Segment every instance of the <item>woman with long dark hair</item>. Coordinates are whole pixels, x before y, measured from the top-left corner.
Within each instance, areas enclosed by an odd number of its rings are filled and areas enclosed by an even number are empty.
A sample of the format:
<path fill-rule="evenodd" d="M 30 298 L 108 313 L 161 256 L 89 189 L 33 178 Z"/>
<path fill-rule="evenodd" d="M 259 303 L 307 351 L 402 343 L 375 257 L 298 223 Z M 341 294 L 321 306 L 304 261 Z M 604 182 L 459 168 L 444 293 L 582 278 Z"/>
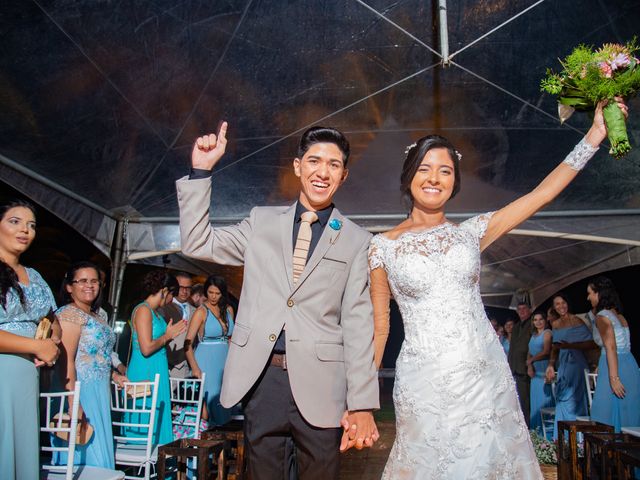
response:
<path fill-rule="evenodd" d="M 0 477 L 4 480 L 35 480 L 39 478 L 39 442 L 38 407 L 39 403 L 38 366 L 54 364 L 59 354 L 58 346 L 60 334 L 59 324 L 54 319 L 52 339 L 34 339 L 38 324 L 43 317 L 51 314 L 56 307 L 53 295 L 48 285 L 35 270 L 24 266 L 20 263 L 20 256 L 28 249 L 35 237 L 36 229 L 35 209 L 30 203 L 15 199 L 0 206 L 0 370 L 3 374 L 0 390 Z"/>
<path fill-rule="evenodd" d="M 217 276 L 209 276 L 204 284 L 205 300 L 202 306 L 197 309 L 190 322 L 185 341 L 186 356 L 194 376 L 198 378 L 202 378 L 202 372 L 206 372 L 205 385 L 205 402 L 208 418 L 210 424 L 221 425 L 226 423 L 230 420 L 231 410 L 223 407 L 219 400 L 222 383 L 222 377 L 228 349 L 228 343 L 233 331 L 233 311 L 228 302 L 227 286 L 224 278 Z M 197 334 L 200 341 L 194 354 L 193 343 Z"/>
<path fill-rule="evenodd" d="M 480 293 L 481 251 L 537 212 L 563 191 L 593 155 L 606 136 L 601 103 L 596 110 L 592 127 L 576 147 L 534 190 L 497 211 L 476 216 L 458 225 L 452 223 L 445 217 L 445 205 L 460 189 L 460 155 L 450 141 L 437 135 L 427 135 L 408 147 L 401 177 L 401 188 L 411 206 L 409 217 L 388 232 L 372 237 L 369 259 L 375 331 L 388 332 L 390 295 L 398 302 L 403 319 L 405 338 L 396 365 L 394 396 L 396 419 L 396 438 L 383 475 L 384 479 L 417 478 L 517 478 L 523 480 L 542 478 L 505 354 L 486 316 Z M 385 342 L 374 342 L 378 350 Z M 374 358 L 382 358 L 379 350 Z"/>
<path fill-rule="evenodd" d="M 596 347 L 592 339 L 592 333 L 584 322 L 570 311 L 569 303 L 566 294 L 558 293 L 553 298 L 553 308 L 560 318 L 553 324 L 552 341 L 552 348 L 545 376 L 547 382 L 556 381 L 555 393 L 556 407 L 553 438 L 557 440 L 557 422 L 566 420 L 573 421 L 578 416 L 588 415 L 588 404 L 586 386 L 584 378 L 584 370 L 588 368 L 588 362 L 583 351 Z"/>
<path fill-rule="evenodd" d="M 132 329 L 132 351 L 127 373 L 130 381 L 152 381 L 156 373 L 160 374 L 156 412 L 157 416 L 153 434 L 153 445 L 162 445 L 173 441 L 171 417 L 169 370 L 165 346 L 171 340 L 186 330 L 185 321 L 180 321 L 175 323 L 171 320 L 167 323 L 157 311 L 159 307 L 163 306 L 171 302 L 173 297 L 171 292 L 176 292 L 179 286 L 175 277 L 164 271 L 155 270 L 145 275 L 142 286 L 146 299 L 134 308 L 131 319 Z M 125 422 L 143 423 L 149 419 L 143 419 L 137 414 L 127 414 Z M 139 437 L 147 434 L 134 428 L 125 429 L 125 436 Z"/>
<path fill-rule="evenodd" d="M 554 403 L 551 384 L 546 381 L 545 375 L 551 350 L 552 334 L 545 314 L 541 311 L 535 311 L 532 317 L 533 329 L 528 348 L 528 355 L 526 363 L 528 376 L 531 378 L 530 389 L 530 429 L 542 429 L 542 420 L 540 412 L 542 408 L 552 407 Z"/>
<path fill-rule="evenodd" d="M 614 426 L 616 432 L 620 432 L 622 426 L 640 426 L 640 372 L 637 361 L 631 352 L 629 323 L 622 313 L 622 305 L 617 292 L 611 280 L 601 276 L 590 282 L 587 287 L 588 299 L 597 313 L 593 334 L 595 341 L 601 349 L 601 353 L 598 368 L 598 378 L 591 409 L 591 419 Z"/>
<path fill-rule="evenodd" d="M 80 401 L 79 418 L 93 427 L 93 434 L 86 444 L 76 446 L 76 455 L 73 463 L 114 469 L 114 451 L 110 405 L 110 379 L 122 384 L 127 378 L 111 369 L 111 355 L 115 341 L 115 334 L 109 325 L 98 313 L 101 305 L 101 286 L 98 267 L 91 262 L 83 261 L 72 265 L 66 273 L 62 283 L 59 297 L 63 305 L 56 313 L 62 329 L 62 343 L 66 364 L 62 371 L 63 385 L 68 390 L 73 390 L 76 379 L 82 382 Z M 67 455 L 55 452 L 53 461 L 58 464 L 67 464 Z M 54 446 L 60 446 L 62 441 L 54 437 Z"/>

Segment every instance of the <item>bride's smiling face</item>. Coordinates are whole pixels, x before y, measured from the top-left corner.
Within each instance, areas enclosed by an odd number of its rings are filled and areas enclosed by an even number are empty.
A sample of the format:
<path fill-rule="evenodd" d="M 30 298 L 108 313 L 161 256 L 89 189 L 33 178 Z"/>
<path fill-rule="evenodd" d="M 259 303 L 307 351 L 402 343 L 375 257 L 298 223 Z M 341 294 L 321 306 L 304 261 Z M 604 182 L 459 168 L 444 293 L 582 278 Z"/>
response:
<path fill-rule="evenodd" d="M 431 148 L 424 156 L 411 182 L 410 191 L 414 201 L 414 205 L 426 208 L 430 210 L 441 209 L 452 195 L 455 181 L 455 166 L 446 148 Z"/>

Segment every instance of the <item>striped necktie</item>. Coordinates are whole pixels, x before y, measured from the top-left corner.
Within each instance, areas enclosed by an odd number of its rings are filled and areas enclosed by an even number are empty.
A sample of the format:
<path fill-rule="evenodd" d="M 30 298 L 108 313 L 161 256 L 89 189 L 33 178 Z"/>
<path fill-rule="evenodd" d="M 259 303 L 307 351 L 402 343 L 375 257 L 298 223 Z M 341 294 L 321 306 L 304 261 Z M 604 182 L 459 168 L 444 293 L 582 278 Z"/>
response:
<path fill-rule="evenodd" d="M 311 224 L 318 220 L 318 215 L 314 212 L 308 211 L 301 214 L 301 222 L 293 254 L 293 282 L 296 284 L 306 264 L 312 236 Z"/>

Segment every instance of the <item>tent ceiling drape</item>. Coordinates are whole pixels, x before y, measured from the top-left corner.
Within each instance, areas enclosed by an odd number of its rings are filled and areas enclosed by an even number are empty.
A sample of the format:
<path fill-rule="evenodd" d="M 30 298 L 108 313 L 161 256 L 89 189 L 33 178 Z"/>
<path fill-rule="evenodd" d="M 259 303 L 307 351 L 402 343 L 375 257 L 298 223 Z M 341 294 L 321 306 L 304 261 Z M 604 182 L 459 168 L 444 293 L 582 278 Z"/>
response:
<path fill-rule="evenodd" d="M 575 45 L 629 40 L 636 32 L 640 17 L 640 2 L 629 0 L 562 2 L 550 0 L 463 0 L 452 2 L 361 0 L 229 0 L 224 2 L 166 1 L 150 2 L 22 2 L 2 6 L 0 20 L 3 39 L 0 69 L 0 178 L 61 217 L 107 254 L 112 254 L 119 220 L 126 223 L 125 261 L 161 262 L 160 256 L 180 248 L 174 180 L 186 173 L 191 142 L 198 133 L 214 130 L 221 118 L 230 121 L 229 151 L 214 174 L 213 220 L 220 224 L 238 221 L 256 204 L 287 204 L 295 199 L 296 181 L 290 166 L 299 133 L 312 124 L 332 124 L 346 132 L 353 146 L 349 178 L 335 200 L 340 209 L 374 232 L 387 229 L 405 216 L 397 187 L 405 147 L 426 133 L 439 133 L 451 139 L 463 155 L 462 193 L 449 205 L 454 221 L 497 208 L 530 190 L 572 148 L 589 125 L 588 115 L 576 115 L 562 127 L 557 120 L 555 100 L 539 92 L 539 78 Z M 537 302 L 571 282 L 598 271 L 640 263 L 640 148 L 619 162 L 609 157 L 603 147 L 591 164 L 554 204 L 485 252 L 482 288 L 487 305 L 507 306 L 515 289 L 526 288 Z M 638 100 L 632 99 L 629 129 L 632 144 L 640 144 Z M 178 258 L 171 264 L 203 272 L 212 266 Z M 446 7 L 447 29 L 443 28 L 438 5 Z M 446 45 L 450 55 L 443 60 L 441 53 Z"/>

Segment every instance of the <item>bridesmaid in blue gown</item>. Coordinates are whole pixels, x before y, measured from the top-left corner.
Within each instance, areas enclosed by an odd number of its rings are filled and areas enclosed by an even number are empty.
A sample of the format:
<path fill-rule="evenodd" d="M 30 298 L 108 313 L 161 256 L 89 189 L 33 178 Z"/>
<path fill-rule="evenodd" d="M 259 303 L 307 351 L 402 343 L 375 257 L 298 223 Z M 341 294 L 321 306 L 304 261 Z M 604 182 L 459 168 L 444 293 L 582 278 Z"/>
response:
<path fill-rule="evenodd" d="M 90 262 L 80 262 L 73 265 L 66 274 L 63 281 L 60 296 L 65 305 L 56 312 L 62 328 L 62 344 L 67 358 L 66 367 L 62 372 L 64 388 L 72 391 L 76 380 L 81 381 L 80 406 L 79 418 L 87 421 L 92 427 L 94 433 L 86 444 L 76 446 L 74 463 L 112 469 L 114 468 L 114 446 L 110 408 L 110 379 L 122 384 L 128 379 L 111 369 L 111 354 L 115 341 L 115 334 L 111 328 L 97 313 L 100 307 L 100 284 L 98 268 Z M 67 454 L 56 452 L 54 456 L 54 463 L 64 466 L 67 462 Z M 53 436 L 53 446 L 63 446 L 64 442 Z"/>
<path fill-rule="evenodd" d="M 152 381 L 156 373 L 160 375 L 159 379 L 155 425 L 153 435 L 153 445 L 160 445 L 173 441 L 171 413 L 169 370 L 165 347 L 168 342 L 186 330 L 185 322 L 181 321 L 174 324 L 171 320 L 167 323 L 156 311 L 159 307 L 170 303 L 173 297 L 172 292 L 176 291 L 179 286 L 175 277 L 159 270 L 148 273 L 143 279 L 143 290 L 147 296 L 145 300 L 134 308 L 132 315 L 132 351 L 127 373 L 130 381 Z M 125 428 L 123 432 L 124 436 L 138 438 L 146 435 L 146 432 L 135 428 Z M 148 422 L 148 418 L 143 418 L 138 414 L 128 414 L 123 417 L 125 422 L 141 423 Z"/>
<path fill-rule="evenodd" d="M 552 333 L 548 326 L 546 318 L 543 312 L 536 312 L 533 316 L 533 321 L 534 331 L 529 342 L 529 349 L 527 361 L 528 373 L 531 379 L 530 390 L 530 428 L 536 430 L 542 429 L 542 421 L 540 411 L 543 408 L 552 407 L 555 403 L 553 398 L 551 384 L 546 382 L 545 376 L 551 349 Z"/>
<path fill-rule="evenodd" d="M 598 366 L 598 380 L 591 407 L 591 419 L 614 426 L 616 432 L 620 432 L 622 426 L 640 426 L 640 371 L 636 360 L 631 352 L 629 324 L 622 314 L 621 302 L 612 282 L 607 277 L 598 277 L 587 286 L 588 299 L 597 313 L 594 329 L 594 340 L 601 348 L 601 354 Z"/>
<path fill-rule="evenodd" d="M 554 324 L 552 351 L 546 373 L 547 380 L 552 382 L 555 375 L 555 367 L 557 363 L 556 406 L 556 412 L 554 426 L 554 440 L 558 439 L 557 422 L 567 420 L 575 420 L 577 416 L 583 416 L 588 414 L 588 405 L 586 387 L 583 370 L 588 368 L 588 364 L 582 350 L 593 348 L 595 344 L 592 339 L 592 333 L 580 318 L 570 313 L 565 295 L 559 294 L 553 298 L 553 307 L 560 317 Z"/>
<path fill-rule="evenodd" d="M 20 264 L 20 257 L 28 248 L 35 237 L 35 208 L 27 202 L 16 200 L 0 206 L 0 371 L 2 375 L 2 384 L 0 388 L 0 479 L 5 480 L 39 480 L 39 427 L 38 423 L 39 393 L 38 366 L 54 364 L 59 354 L 58 345 L 60 334 L 59 324 L 54 320 L 52 339 L 34 340 L 38 323 L 42 317 L 50 314 L 56 307 L 52 292 L 38 272 Z"/>
<path fill-rule="evenodd" d="M 228 305 L 227 286 L 225 280 L 218 276 L 210 276 L 205 283 L 204 288 L 206 301 L 197 309 L 190 322 L 185 343 L 187 347 L 186 356 L 195 377 L 202 378 L 202 371 L 206 372 L 205 385 L 205 400 L 206 412 L 203 412 L 203 418 L 208 419 L 211 425 L 222 425 L 230 421 L 232 409 L 227 409 L 222 406 L 219 399 L 221 390 L 224 367 L 228 351 L 228 342 L 234 328 L 232 309 Z M 191 347 L 197 333 L 200 340 L 194 352 Z"/>

